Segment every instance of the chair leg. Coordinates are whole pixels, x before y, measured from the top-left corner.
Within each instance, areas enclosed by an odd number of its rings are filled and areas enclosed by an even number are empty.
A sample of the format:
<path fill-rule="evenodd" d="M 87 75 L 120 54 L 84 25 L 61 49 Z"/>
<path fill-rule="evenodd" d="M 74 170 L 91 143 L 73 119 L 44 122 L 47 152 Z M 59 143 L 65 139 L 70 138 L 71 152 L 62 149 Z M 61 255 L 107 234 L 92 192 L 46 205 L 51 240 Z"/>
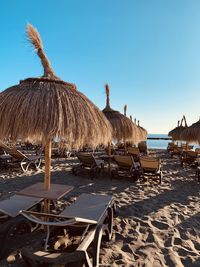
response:
<path fill-rule="evenodd" d="M 106 241 L 110 241 L 112 237 L 113 225 L 113 207 L 108 207 L 108 208 L 107 223 L 106 221 L 107 226 L 105 230 L 106 236 Z"/>
<path fill-rule="evenodd" d="M 100 224 L 101 225 L 98 225 L 95 233 L 93 249 L 93 267 L 99 267 L 99 261 L 100 249 L 102 237 L 104 229 L 104 225 Z"/>

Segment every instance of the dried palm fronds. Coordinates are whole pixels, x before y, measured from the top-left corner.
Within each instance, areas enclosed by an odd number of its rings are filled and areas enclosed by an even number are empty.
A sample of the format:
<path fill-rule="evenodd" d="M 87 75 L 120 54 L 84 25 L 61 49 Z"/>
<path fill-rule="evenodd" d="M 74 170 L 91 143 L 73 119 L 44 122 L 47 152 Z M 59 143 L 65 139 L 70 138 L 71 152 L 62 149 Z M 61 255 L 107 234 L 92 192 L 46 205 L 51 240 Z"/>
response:
<path fill-rule="evenodd" d="M 200 144 L 200 118 L 199 121 L 198 121 L 185 129 L 181 134 L 181 139 L 183 140 L 191 143 L 192 142 Z"/>
<path fill-rule="evenodd" d="M 137 142 L 136 138 L 135 137 L 135 129 L 134 125 L 131 120 L 119 112 L 114 110 L 110 107 L 110 90 L 108 84 L 105 85 L 106 91 L 106 97 L 107 95 L 106 102 L 106 106 L 103 110 L 103 112 L 108 120 L 112 126 L 112 134 L 113 132 L 112 138 L 117 141 L 119 142 L 125 140 L 130 141 Z"/>
<path fill-rule="evenodd" d="M 187 128 L 187 124 L 185 116 L 184 115 L 182 119 L 180 124 L 180 121 L 178 121 L 178 123 L 177 127 L 176 127 L 168 133 L 168 136 L 172 137 L 172 140 L 176 141 L 177 140 L 182 140 L 181 137 L 182 132 Z M 183 121 L 185 124 L 185 126 L 183 126 Z"/>

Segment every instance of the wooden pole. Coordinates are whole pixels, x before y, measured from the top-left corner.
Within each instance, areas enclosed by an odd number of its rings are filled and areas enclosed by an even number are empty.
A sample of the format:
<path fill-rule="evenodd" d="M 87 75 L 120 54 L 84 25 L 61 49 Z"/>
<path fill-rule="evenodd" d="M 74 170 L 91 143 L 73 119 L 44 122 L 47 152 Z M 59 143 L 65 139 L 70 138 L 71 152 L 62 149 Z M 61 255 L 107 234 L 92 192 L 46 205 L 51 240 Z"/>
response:
<path fill-rule="evenodd" d="M 45 171 L 44 184 L 45 190 L 50 190 L 51 174 L 51 140 L 49 140 L 46 145 L 45 148 Z M 45 199 L 44 202 L 44 211 L 45 213 L 49 213 L 49 208 L 50 204 L 48 199 Z"/>
<path fill-rule="evenodd" d="M 109 175 L 111 175 L 111 157 L 110 159 L 111 153 L 111 142 L 108 142 L 108 157 L 109 155 L 108 162 L 108 167 Z"/>

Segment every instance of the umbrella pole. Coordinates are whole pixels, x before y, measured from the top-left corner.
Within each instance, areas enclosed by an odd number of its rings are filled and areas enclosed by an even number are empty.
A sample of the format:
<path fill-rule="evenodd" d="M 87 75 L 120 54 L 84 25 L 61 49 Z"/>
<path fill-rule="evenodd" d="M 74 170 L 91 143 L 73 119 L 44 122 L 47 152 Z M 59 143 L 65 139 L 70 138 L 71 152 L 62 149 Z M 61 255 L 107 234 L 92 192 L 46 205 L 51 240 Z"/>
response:
<path fill-rule="evenodd" d="M 108 162 L 108 167 L 109 175 L 111 175 L 111 157 L 110 159 L 111 153 L 111 142 L 108 142 L 108 157 L 109 155 Z"/>
<path fill-rule="evenodd" d="M 45 148 L 45 171 L 44 184 L 45 190 L 50 190 L 50 185 L 51 169 L 51 140 L 49 140 L 46 145 Z M 44 202 L 44 212 L 47 213 L 49 212 L 49 209 L 50 203 L 48 199 L 45 199 Z"/>

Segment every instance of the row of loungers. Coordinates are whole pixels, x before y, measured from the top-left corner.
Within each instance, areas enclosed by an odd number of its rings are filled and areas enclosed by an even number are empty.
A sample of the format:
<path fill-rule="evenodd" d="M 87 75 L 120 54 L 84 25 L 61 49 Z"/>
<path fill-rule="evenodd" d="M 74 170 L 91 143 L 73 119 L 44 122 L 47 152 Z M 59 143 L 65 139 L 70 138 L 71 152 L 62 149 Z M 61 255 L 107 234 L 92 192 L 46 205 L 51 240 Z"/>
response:
<path fill-rule="evenodd" d="M 23 234 L 38 230 L 38 226 L 42 226 L 46 235 L 45 242 L 43 234 L 40 240 L 30 246 L 24 247 L 21 251 L 22 256 L 27 265 L 32 267 L 47 266 L 56 266 L 62 264 L 66 266 L 72 266 L 73 262 L 75 266 L 99 266 L 99 255 L 101 242 L 103 235 L 108 242 L 112 237 L 114 202 L 111 195 L 82 194 L 76 199 L 74 203 L 64 209 L 61 213 L 55 214 L 50 213 L 48 214 L 41 212 L 43 199 L 15 195 L 7 199 L 0 202 L 0 238 L 1 243 L 0 254 L 1 258 L 5 257 L 10 244 L 10 238 L 19 234 L 22 239 Z"/>
<path fill-rule="evenodd" d="M 42 159 L 41 155 L 29 155 L 25 154 L 21 151 L 15 148 L 11 148 L 6 145 L 2 143 L 0 143 L 0 148 L 2 153 L 0 156 L 0 164 L 4 166 L 5 167 L 16 165 L 20 166 L 23 172 L 24 171 L 25 172 L 29 170 L 29 166 L 30 168 L 32 165 L 36 168 L 34 169 L 39 169 L 42 161 Z"/>
<path fill-rule="evenodd" d="M 117 165 L 114 169 L 111 170 L 111 178 L 116 177 L 122 176 L 127 176 L 136 179 L 146 176 L 157 177 L 161 184 L 162 179 L 162 175 L 161 164 L 160 159 L 156 157 L 142 156 L 135 156 L 128 154 L 130 155 L 114 155 L 110 157 L 102 156 L 102 158 L 109 160 L 109 159 Z M 100 158 L 96 158 L 92 153 L 80 152 L 75 154 L 79 160 L 79 164 L 72 167 L 72 171 L 74 175 L 78 175 L 81 171 L 85 170 L 89 171 L 90 176 L 93 177 L 98 174 L 104 172 L 104 160 Z"/>

